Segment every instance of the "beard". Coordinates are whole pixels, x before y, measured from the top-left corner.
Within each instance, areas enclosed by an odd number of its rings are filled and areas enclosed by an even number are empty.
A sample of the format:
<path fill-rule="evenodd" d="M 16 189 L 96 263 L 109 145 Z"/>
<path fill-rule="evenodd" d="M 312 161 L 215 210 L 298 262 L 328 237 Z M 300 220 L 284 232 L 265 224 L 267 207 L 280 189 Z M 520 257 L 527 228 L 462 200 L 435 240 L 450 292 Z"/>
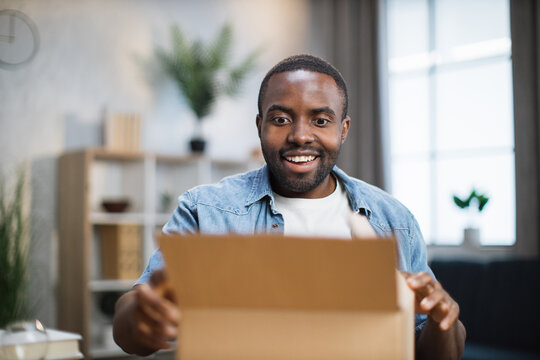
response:
<path fill-rule="evenodd" d="M 314 189 L 322 183 L 332 171 L 336 163 L 341 147 L 334 151 L 328 151 L 324 149 L 316 147 L 294 147 L 282 149 L 278 151 L 270 151 L 261 145 L 264 158 L 267 164 L 271 177 L 271 181 L 273 184 L 277 183 L 281 187 L 295 193 L 303 193 Z M 300 174 L 291 173 L 286 167 L 284 163 L 286 160 L 282 154 L 292 150 L 312 150 L 319 154 L 318 157 L 319 165 L 313 172 Z"/>

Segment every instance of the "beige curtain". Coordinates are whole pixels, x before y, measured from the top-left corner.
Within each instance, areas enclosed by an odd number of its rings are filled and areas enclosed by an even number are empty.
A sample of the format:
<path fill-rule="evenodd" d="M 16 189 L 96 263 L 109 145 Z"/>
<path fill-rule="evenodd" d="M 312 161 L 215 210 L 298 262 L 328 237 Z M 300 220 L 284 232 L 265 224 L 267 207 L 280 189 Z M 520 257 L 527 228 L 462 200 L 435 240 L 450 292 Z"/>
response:
<path fill-rule="evenodd" d="M 512 44 L 515 137 L 516 187 L 516 249 L 518 254 L 539 256 L 540 243 L 540 98 L 540 4 L 535 0 L 510 0 Z"/>
<path fill-rule="evenodd" d="M 384 126 L 386 113 L 385 108 L 385 92 L 386 76 L 385 55 L 383 51 L 385 47 L 384 24 L 384 1 L 370 0 L 312 0 L 313 18 L 317 33 L 313 35 L 313 48 L 319 49 L 319 53 L 338 68 L 346 80 L 349 92 L 349 113 L 352 120 L 348 139 L 342 150 L 338 165 L 351 175 L 388 190 L 387 178 L 389 179 L 385 141 L 389 140 Z"/>

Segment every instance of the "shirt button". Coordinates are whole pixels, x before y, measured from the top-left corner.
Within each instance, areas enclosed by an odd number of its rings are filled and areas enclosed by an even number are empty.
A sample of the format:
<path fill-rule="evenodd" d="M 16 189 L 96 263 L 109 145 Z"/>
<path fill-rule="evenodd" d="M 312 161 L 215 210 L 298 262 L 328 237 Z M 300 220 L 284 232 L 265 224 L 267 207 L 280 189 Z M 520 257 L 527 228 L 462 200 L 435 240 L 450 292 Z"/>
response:
<path fill-rule="evenodd" d="M 272 228 L 276 229 L 274 228 L 278 228 L 278 224 L 274 224 L 273 223 Z"/>

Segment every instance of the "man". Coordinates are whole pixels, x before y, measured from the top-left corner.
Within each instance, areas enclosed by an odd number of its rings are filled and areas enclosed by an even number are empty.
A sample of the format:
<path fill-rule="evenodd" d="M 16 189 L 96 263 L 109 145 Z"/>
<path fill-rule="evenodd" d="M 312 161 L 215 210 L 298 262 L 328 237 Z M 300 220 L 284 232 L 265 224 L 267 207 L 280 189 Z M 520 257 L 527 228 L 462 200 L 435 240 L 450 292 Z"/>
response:
<path fill-rule="evenodd" d="M 348 100 L 346 85 L 339 72 L 324 60 L 308 55 L 299 55 L 284 60 L 271 69 L 261 84 L 256 122 L 266 166 L 258 170 L 224 179 L 219 184 L 196 187 L 179 197 L 177 210 L 164 228 L 164 232 L 213 234 L 234 233 L 240 234 L 277 233 L 288 235 L 351 237 L 351 229 L 346 216 L 352 212 L 363 222 L 363 231 L 381 236 L 395 235 L 398 241 L 399 267 L 416 296 L 416 358 L 455 359 L 460 357 L 464 347 L 465 329 L 458 319 L 459 307 L 434 278 L 426 262 L 426 250 L 417 222 L 405 207 L 381 190 L 349 176 L 335 166 L 340 149 L 346 138 L 351 121 L 347 114 Z M 135 287 L 118 300 L 114 322 L 114 336 L 118 344 L 127 352 L 145 355 L 169 346 L 167 340 L 176 337 L 180 315 L 174 304 L 174 297 L 165 281 L 161 254 L 157 251 Z"/>

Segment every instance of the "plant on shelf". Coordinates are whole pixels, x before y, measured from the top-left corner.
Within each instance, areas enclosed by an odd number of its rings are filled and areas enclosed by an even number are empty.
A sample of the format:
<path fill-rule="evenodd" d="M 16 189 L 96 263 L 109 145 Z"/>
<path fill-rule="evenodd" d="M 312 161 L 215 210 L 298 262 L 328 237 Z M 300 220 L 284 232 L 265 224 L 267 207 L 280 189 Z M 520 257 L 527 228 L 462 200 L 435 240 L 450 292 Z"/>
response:
<path fill-rule="evenodd" d="M 29 242 L 27 235 L 26 220 L 23 213 L 24 191 L 24 174 L 20 172 L 14 189 L 9 189 L 4 179 L 0 179 L 0 295 L 0 328 L 4 328 L 11 323 L 22 320 L 27 320 L 29 313 L 29 307 L 27 295 L 28 278 L 27 274 Z"/>
<path fill-rule="evenodd" d="M 472 210 L 475 214 L 470 214 L 470 219 L 471 223 L 464 229 L 464 244 L 469 245 L 479 245 L 480 241 L 480 234 L 479 229 L 476 227 L 474 219 L 477 212 L 479 215 L 484 209 L 490 198 L 484 194 L 480 194 L 473 188 L 471 192 L 467 198 L 463 199 L 455 195 L 453 196 L 453 200 L 456 206 L 463 210 L 468 209 Z"/>
<path fill-rule="evenodd" d="M 192 151 L 199 152 L 204 151 L 205 140 L 202 135 L 201 121 L 211 112 L 213 104 L 221 95 L 233 96 L 237 94 L 248 73 L 254 69 L 256 60 L 259 55 L 259 50 L 251 52 L 245 59 L 235 66 L 230 65 L 232 38 L 232 27 L 226 23 L 221 29 L 216 39 L 211 44 L 204 44 L 200 39 L 190 43 L 177 25 L 173 25 L 171 29 L 172 48 L 168 51 L 161 48 L 156 49 L 156 55 L 164 69 L 176 82 L 197 119 L 195 133 L 191 140 Z"/>

